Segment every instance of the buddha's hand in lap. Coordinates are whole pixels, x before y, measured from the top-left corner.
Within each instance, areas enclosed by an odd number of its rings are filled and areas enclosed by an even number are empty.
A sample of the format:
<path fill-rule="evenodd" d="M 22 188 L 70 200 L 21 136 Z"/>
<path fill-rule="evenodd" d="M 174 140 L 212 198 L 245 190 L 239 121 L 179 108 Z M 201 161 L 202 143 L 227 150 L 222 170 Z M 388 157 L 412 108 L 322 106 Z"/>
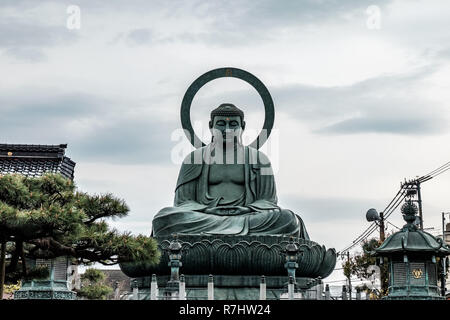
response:
<path fill-rule="evenodd" d="M 206 208 L 205 213 L 224 216 L 230 216 L 239 215 L 252 212 L 252 209 L 247 207 L 239 206 L 220 206 L 222 207 L 218 207 Z"/>

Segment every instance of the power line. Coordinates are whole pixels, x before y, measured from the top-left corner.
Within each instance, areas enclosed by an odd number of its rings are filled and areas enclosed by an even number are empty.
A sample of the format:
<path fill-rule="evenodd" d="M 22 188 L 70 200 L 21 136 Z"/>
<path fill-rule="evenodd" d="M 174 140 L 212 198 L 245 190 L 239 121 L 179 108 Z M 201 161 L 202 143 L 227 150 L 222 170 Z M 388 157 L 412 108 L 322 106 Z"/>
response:
<path fill-rule="evenodd" d="M 394 197 L 389 203 L 383 211 L 386 215 L 385 219 L 394 211 L 403 200 L 404 199 L 406 195 L 406 191 L 402 189 L 400 189 Z M 345 247 L 346 248 L 342 250 L 338 253 L 342 253 L 346 252 L 358 244 L 363 240 L 366 239 L 377 229 L 378 226 L 374 221 L 368 228 L 349 245 Z"/>
<path fill-rule="evenodd" d="M 417 181 L 421 183 L 429 180 L 441 174 L 450 169 L 450 162 L 448 162 L 434 170 L 427 174 L 417 179 Z"/>
<path fill-rule="evenodd" d="M 384 221 L 388 222 L 386 219 L 395 211 L 402 202 L 406 196 L 406 192 L 402 192 L 399 198 L 392 204 L 396 206 L 392 207 L 387 211 L 383 211 L 386 213 L 387 212 L 387 214 L 384 218 Z M 367 239 L 375 230 L 376 232 L 377 227 L 375 227 L 369 232 L 371 233 L 366 234 L 363 240 Z M 361 242 L 360 240 L 359 242 Z"/>
<path fill-rule="evenodd" d="M 401 187 L 397 193 L 383 211 L 384 215 L 384 221 L 385 221 L 398 229 L 401 229 L 386 220 L 398 207 L 406 197 L 408 195 L 405 189 L 406 183 L 401 185 Z M 378 226 L 374 221 L 368 228 L 363 231 L 360 235 L 342 250 L 337 252 L 338 256 L 343 253 L 346 252 L 369 237 L 376 230 Z M 419 184 L 423 182 L 427 181 L 445 172 L 450 169 L 450 161 L 433 170 L 427 174 L 422 176 L 414 181 Z"/>
<path fill-rule="evenodd" d="M 349 245 L 345 247 L 346 248 L 337 253 L 339 254 L 340 253 L 342 254 L 346 252 L 356 245 L 359 244 L 366 234 L 370 234 L 373 230 L 374 229 L 376 229 L 376 224 L 374 221 L 361 235 L 354 240 L 353 240 L 352 244 Z"/>
<path fill-rule="evenodd" d="M 431 176 L 437 172 L 438 171 L 450 165 L 450 161 L 448 162 L 434 170 L 427 174 L 419 178 L 418 180 L 421 180 L 423 178 L 427 178 L 425 177 Z"/>
<path fill-rule="evenodd" d="M 435 177 L 441 174 L 450 169 L 450 165 L 449 165 L 435 173 L 434 173 L 432 177 Z"/>
<path fill-rule="evenodd" d="M 402 188 L 400 188 L 396 195 L 394 197 L 391 201 L 386 207 L 383 212 L 386 213 L 394 202 L 395 202 L 397 197 L 399 197 L 402 192 Z"/>
<path fill-rule="evenodd" d="M 402 202 L 406 196 L 406 192 L 404 191 L 400 193 L 397 193 L 396 198 L 398 195 L 398 197 L 395 201 L 395 202 L 390 201 L 392 202 L 385 208 L 389 208 L 387 210 L 383 211 L 385 215 L 384 219 L 387 223 L 387 220 L 386 220 L 398 207 Z M 366 236 L 365 234 L 365 238 L 367 238 L 378 228 L 374 227 Z"/>
<path fill-rule="evenodd" d="M 394 204 L 395 206 L 390 208 L 386 214 L 385 210 L 385 220 L 393 213 L 406 197 L 407 195 L 407 193 L 404 189 L 403 191 L 400 195 L 400 196 Z"/>
<path fill-rule="evenodd" d="M 387 222 L 387 223 L 398 229 L 400 229 L 400 228 L 388 221 Z"/>

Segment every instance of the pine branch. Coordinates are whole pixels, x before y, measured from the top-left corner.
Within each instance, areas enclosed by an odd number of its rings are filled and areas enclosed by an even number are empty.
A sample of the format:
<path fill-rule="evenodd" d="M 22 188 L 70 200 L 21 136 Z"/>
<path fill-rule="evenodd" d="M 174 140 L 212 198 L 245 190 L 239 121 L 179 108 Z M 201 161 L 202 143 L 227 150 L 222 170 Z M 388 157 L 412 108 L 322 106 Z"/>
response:
<path fill-rule="evenodd" d="M 47 259 L 62 256 L 71 256 L 83 263 L 99 262 L 104 265 L 113 265 L 121 262 L 136 261 L 145 261 L 149 263 L 158 263 L 160 256 L 156 241 L 152 238 L 140 235 L 134 237 L 129 233 L 120 233 L 114 229 L 110 229 L 103 219 L 108 218 L 124 217 L 128 214 L 129 209 L 124 200 L 116 198 L 112 194 L 98 195 L 90 195 L 77 191 L 73 182 L 59 175 L 51 174 L 36 178 L 28 178 L 18 175 L 10 175 L 0 176 L 0 234 L 5 240 L 17 242 L 16 250 L 12 250 L 12 256 L 9 271 L 18 267 L 19 256 L 22 261 L 23 274 L 27 272 L 25 262 L 26 257 Z"/>

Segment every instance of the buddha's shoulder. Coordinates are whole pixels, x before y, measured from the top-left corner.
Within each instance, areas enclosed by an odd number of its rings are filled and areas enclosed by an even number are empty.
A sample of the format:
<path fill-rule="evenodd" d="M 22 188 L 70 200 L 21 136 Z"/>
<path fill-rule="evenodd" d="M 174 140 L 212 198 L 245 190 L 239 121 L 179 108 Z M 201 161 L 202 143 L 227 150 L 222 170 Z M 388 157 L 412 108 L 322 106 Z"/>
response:
<path fill-rule="evenodd" d="M 270 160 L 263 152 L 258 150 L 258 149 L 248 146 L 250 163 L 254 164 L 263 165 L 270 165 Z"/>
<path fill-rule="evenodd" d="M 204 155 L 206 152 L 208 146 L 205 146 L 194 150 L 191 152 L 184 158 L 183 163 L 184 164 L 194 165 L 196 164 L 200 165 L 203 163 Z"/>

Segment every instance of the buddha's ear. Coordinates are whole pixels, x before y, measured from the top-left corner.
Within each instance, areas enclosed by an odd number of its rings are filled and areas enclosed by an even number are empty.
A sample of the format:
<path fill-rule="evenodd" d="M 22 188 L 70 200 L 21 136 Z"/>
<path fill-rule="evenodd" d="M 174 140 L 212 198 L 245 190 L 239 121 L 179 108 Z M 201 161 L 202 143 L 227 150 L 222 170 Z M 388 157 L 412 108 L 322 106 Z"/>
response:
<path fill-rule="evenodd" d="M 244 131 L 246 123 L 245 121 L 244 121 L 242 121 L 242 125 L 241 126 Z"/>
<path fill-rule="evenodd" d="M 209 125 L 210 130 L 213 126 L 213 123 L 210 119 L 209 124 Z"/>

